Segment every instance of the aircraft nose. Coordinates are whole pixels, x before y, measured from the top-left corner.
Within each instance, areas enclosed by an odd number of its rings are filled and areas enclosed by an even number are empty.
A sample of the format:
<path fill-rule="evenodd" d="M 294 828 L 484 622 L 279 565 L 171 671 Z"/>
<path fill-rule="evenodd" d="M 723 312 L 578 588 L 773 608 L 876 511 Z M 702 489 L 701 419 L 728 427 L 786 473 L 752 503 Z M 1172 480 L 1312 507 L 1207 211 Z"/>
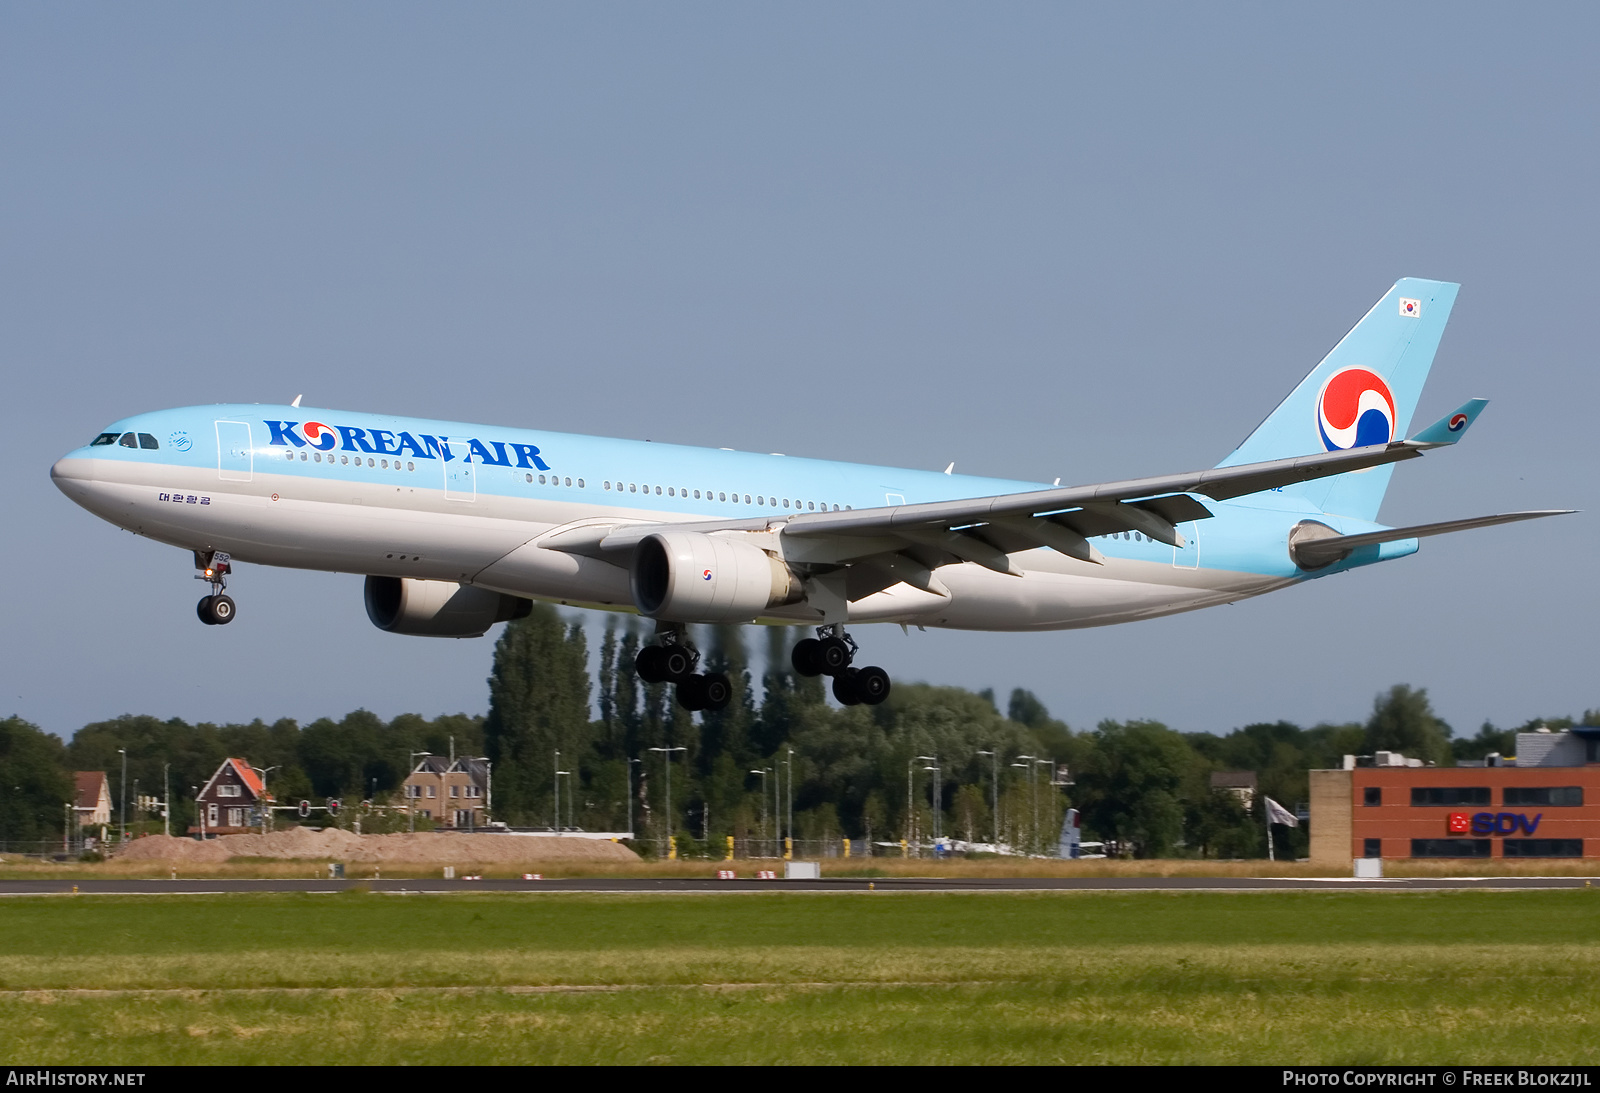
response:
<path fill-rule="evenodd" d="M 58 488 L 73 497 L 81 486 L 95 481 L 94 461 L 74 453 L 58 459 L 51 467 L 51 478 Z"/>

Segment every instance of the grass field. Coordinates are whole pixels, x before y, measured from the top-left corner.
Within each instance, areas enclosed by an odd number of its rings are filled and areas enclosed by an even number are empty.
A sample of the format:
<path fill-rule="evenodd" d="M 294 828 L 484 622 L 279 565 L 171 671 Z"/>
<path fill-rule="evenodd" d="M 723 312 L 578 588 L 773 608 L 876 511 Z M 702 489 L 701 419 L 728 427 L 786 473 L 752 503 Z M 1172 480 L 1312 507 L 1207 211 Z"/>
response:
<path fill-rule="evenodd" d="M 0 904 L 0 1063 L 772 1063 L 1600 1063 L 1600 890 L 1397 893 L 708 894 L 691 896 L 407 895 L 7 898 Z"/>

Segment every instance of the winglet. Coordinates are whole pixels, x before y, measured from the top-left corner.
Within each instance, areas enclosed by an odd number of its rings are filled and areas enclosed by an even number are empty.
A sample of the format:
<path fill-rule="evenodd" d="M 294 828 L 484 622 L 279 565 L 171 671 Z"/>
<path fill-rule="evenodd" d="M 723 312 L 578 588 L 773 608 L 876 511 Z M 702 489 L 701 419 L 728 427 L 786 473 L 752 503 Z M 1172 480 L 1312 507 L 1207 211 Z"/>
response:
<path fill-rule="evenodd" d="M 1472 399 L 1454 411 L 1415 435 L 1406 442 L 1409 446 L 1434 447 L 1456 444 L 1487 404 L 1487 399 Z"/>

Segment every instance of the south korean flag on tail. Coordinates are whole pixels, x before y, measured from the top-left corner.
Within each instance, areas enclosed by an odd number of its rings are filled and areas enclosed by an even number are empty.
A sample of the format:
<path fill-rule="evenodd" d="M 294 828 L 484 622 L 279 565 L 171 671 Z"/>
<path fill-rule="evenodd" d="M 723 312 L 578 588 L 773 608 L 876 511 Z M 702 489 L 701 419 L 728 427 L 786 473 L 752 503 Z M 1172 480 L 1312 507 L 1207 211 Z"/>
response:
<path fill-rule="evenodd" d="M 1270 797 L 1265 797 L 1265 803 L 1269 823 L 1277 823 L 1293 827 L 1298 827 L 1298 818 Z"/>
<path fill-rule="evenodd" d="M 1416 317 L 1420 316 L 1420 300 L 1409 298 L 1399 298 L 1399 315 L 1406 317 Z"/>

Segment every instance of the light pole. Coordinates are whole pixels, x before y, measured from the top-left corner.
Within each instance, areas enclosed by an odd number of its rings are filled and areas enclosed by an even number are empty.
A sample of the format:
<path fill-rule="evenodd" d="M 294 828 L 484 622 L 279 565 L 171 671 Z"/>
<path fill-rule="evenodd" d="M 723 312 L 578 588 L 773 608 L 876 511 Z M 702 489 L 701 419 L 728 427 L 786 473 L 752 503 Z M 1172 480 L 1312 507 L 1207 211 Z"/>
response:
<path fill-rule="evenodd" d="M 762 779 L 762 814 L 761 829 L 764 836 L 767 832 L 768 822 L 768 801 L 766 797 L 767 779 L 770 768 L 750 770 L 750 773 L 759 775 Z"/>
<path fill-rule="evenodd" d="M 1026 761 L 1009 764 L 1014 768 L 1024 769 L 1029 772 L 1030 782 L 1032 781 L 1032 763 L 1038 757 L 1030 755 L 1019 755 L 1017 759 Z M 1033 832 L 1029 850 L 1029 854 L 1031 857 L 1037 843 L 1037 812 L 1036 807 L 1033 811 Z M 1030 783 L 1030 794 L 1032 792 L 1032 788 Z"/>
<path fill-rule="evenodd" d="M 163 792 L 162 803 L 164 827 L 164 836 L 170 837 L 170 763 L 164 763 L 163 770 Z"/>
<path fill-rule="evenodd" d="M 408 821 L 408 831 L 415 833 L 413 799 L 413 790 L 419 788 L 407 785 L 406 790 Z M 431 753 L 424 751 L 409 753 L 408 764 L 411 774 L 416 774 L 416 759 L 431 757 Z"/>
<path fill-rule="evenodd" d="M 560 752 L 558 748 L 554 752 L 554 768 L 555 772 L 554 787 L 554 833 L 559 837 L 561 833 L 560 814 L 560 777 L 563 772 L 560 769 Z"/>
<path fill-rule="evenodd" d="M 1033 763 L 1033 769 L 1030 769 L 1030 780 L 1034 794 L 1034 809 L 1035 815 L 1034 824 L 1036 833 L 1035 838 L 1039 844 L 1037 848 L 1039 853 L 1044 854 L 1044 846 L 1038 833 L 1039 826 L 1038 815 L 1038 790 L 1037 767 L 1041 765 L 1046 766 L 1053 773 L 1055 764 L 1053 758 L 1034 758 Z"/>
<path fill-rule="evenodd" d="M 262 815 L 262 833 L 265 834 L 268 826 L 268 822 L 271 816 L 271 808 L 266 803 L 269 797 L 266 790 L 267 774 L 281 768 L 277 765 L 267 768 L 250 768 L 260 776 L 262 787 L 261 807 Z"/>
<path fill-rule="evenodd" d="M 786 822 L 785 826 L 790 839 L 794 837 L 793 817 L 793 757 L 794 751 L 793 747 L 788 747 L 786 761 L 788 789 L 787 795 L 788 803 Z"/>
<path fill-rule="evenodd" d="M 633 820 L 633 806 L 634 802 L 633 781 L 632 775 L 634 766 L 642 763 L 642 759 L 629 757 L 627 761 L 627 825 L 630 838 L 637 838 Z"/>
<path fill-rule="evenodd" d="M 992 777 L 992 822 L 993 840 L 998 852 L 1000 823 L 998 804 L 998 748 L 987 751 L 981 750 L 976 753 L 980 756 L 987 756 L 991 757 Z"/>
<path fill-rule="evenodd" d="M 127 755 L 125 749 L 119 747 L 118 751 L 122 758 L 122 770 L 120 790 L 121 837 L 120 842 L 125 844 L 127 840 L 127 821 L 126 816 L 127 794 Z"/>
<path fill-rule="evenodd" d="M 672 837 L 674 820 L 671 801 L 670 762 L 672 752 L 686 752 L 687 748 L 683 746 L 670 746 L 668 747 L 651 747 L 649 751 L 662 753 L 665 770 L 665 806 L 666 812 L 665 819 L 668 840 Z"/>
<path fill-rule="evenodd" d="M 908 761 L 907 774 L 907 845 L 909 850 L 916 847 L 916 834 L 914 800 L 914 769 L 917 762 L 933 761 L 933 756 L 917 756 Z"/>
<path fill-rule="evenodd" d="M 556 770 L 556 793 L 558 828 L 557 834 L 560 834 L 559 819 L 559 779 L 563 776 L 571 777 L 572 773 L 571 771 Z M 571 828 L 571 801 L 572 795 L 569 781 L 569 822 L 568 827 Z"/>
<path fill-rule="evenodd" d="M 942 772 L 936 758 L 932 758 L 932 765 L 922 768 L 932 774 L 930 795 L 933 806 L 933 836 L 935 843 L 935 851 L 937 855 L 937 845 L 942 833 Z"/>
<path fill-rule="evenodd" d="M 484 816 L 484 822 L 486 826 L 490 823 L 492 810 L 492 759 L 486 757 L 474 757 L 474 761 L 485 763 L 486 773 L 486 796 L 483 810 Z"/>

